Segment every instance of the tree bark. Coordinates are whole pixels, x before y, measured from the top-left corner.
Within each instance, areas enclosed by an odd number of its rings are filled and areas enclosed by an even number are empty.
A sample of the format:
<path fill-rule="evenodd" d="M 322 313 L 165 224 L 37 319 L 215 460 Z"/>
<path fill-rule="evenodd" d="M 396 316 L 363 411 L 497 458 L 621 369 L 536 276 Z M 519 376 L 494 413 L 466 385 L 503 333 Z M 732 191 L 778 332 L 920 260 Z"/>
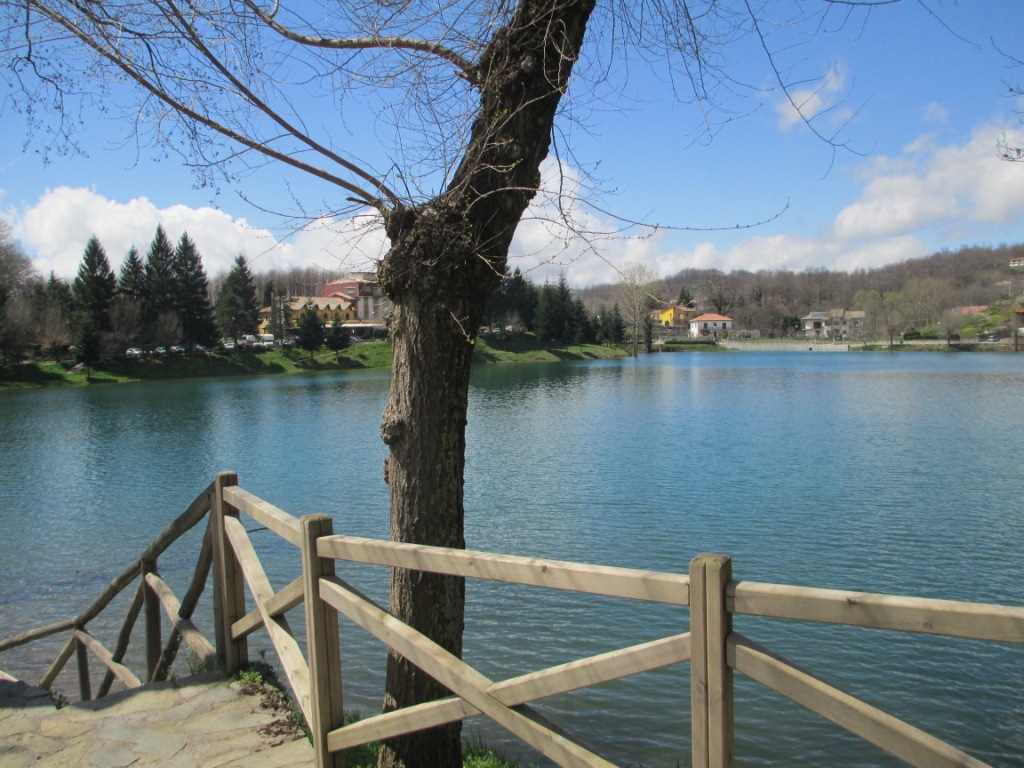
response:
<path fill-rule="evenodd" d="M 495 33 L 476 68 L 480 105 L 462 161 L 446 191 L 424 204 L 392 213 L 385 223 L 392 246 L 378 268 L 379 283 L 396 306 L 390 321 L 393 357 L 390 399 L 382 420 L 381 436 L 390 449 L 384 468 L 391 495 L 391 532 L 392 540 L 464 549 L 463 499 L 467 412 L 470 369 L 476 335 L 489 298 L 501 282 L 514 230 L 540 183 L 540 165 L 548 153 L 554 117 L 580 49 L 594 0 L 522 0 L 512 21 Z M 391 613 L 452 653 L 461 656 L 465 592 L 464 580 L 396 569 L 392 575 Z M 380 768 L 456 768 L 461 765 L 461 723 L 397 738 L 383 745 Z M 384 707 L 386 711 L 448 695 L 448 691 L 393 652 L 389 654 Z"/>

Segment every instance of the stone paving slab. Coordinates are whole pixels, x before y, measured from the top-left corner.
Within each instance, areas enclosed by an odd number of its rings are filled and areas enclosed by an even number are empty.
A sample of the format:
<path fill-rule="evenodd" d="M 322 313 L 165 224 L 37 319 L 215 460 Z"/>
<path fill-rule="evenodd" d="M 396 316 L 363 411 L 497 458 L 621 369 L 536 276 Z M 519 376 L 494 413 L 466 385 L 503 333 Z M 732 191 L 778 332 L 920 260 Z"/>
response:
<path fill-rule="evenodd" d="M 0 678 L 0 767 L 9 768 L 44 766 L 51 768 L 141 768 L 147 766 L 173 766 L 179 768 L 275 768 L 313 766 L 313 749 L 304 737 L 281 736 L 276 728 L 265 728 L 283 715 L 263 708 L 259 696 L 246 695 L 222 677 L 211 675 L 145 686 L 141 689 L 112 694 L 99 700 L 74 704 L 57 711 L 46 690 Z"/>

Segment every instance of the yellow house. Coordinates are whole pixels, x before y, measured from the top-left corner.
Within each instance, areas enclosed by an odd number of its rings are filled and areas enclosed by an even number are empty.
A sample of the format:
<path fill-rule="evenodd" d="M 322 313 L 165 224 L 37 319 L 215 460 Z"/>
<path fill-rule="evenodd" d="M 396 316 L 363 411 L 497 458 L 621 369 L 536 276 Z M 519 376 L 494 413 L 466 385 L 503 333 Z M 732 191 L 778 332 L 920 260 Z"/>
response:
<path fill-rule="evenodd" d="M 289 327 L 296 328 L 302 313 L 312 308 L 327 328 L 348 322 L 356 322 L 358 319 L 354 300 L 347 297 L 336 296 L 334 297 L 296 297 L 287 303 L 289 311 Z"/>
<path fill-rule="evenodd" d="M 353 323 L 358 320 L 355 301 L 346 297 L 336 296 L 334 297 L 296 297 L 287 301 L 286 305 L 288 310 L 288 328 L 296 328 L 300 318 L 307 308 L 313 308 L 326 327 L 330 328 L 336 324 Z M 271 317 L 272 311 L 270 307 L 266 307 L 259 310 L 258 334 L 269 333 L 271 328 Z"/>
<path fill-rule="evenodd" d="M 688 329 L 688 319 L 697 314 L 697 310 L 691 307 L 675 304 L 673 304 L 667 307 L 650 311 L 650 315 L 656 326 L 659 326 L 667 330 L 677 330 L 685 333 Z"/>

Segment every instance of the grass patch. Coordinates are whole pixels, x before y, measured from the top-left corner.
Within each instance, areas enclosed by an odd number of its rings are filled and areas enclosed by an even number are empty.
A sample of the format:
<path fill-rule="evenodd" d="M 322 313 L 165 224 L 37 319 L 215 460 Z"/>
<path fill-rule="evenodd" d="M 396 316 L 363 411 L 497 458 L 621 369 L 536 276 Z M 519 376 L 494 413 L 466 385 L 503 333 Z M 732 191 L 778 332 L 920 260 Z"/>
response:
<path fill-rule="evenodd" d="M 590 344 L 573 345 L 548 345 L 529 332 L 514 334 L 491 334 L 478 336 L 473 361 L 477 363 L 538 362 L 551 362 L 575 360 L 617 359 L 624 356 L 626 352 L 624 348 Z"/>
<path fill-rule="evenodd" d="M 275 713 L 276 719 L 260 728 L 261 733 L 277 737 L 294 738 L 301 736 L 311 740 L 311 732 L 300 709 L 293 701 L 271 665 L 262 660 L 253 662 L 232 679 L 244 695 L 258 696 L 262 707 Z M 463 742 L 463 768 L 529 768 L 529 766 L 511 761 L 489 748 L 475 737 Z M 380 742 L 373 742 L 346 750 L 348 768 L 376 768 L 380 746 Z M 346 712 L 345 723 L 349 724 L 363 719 L 359 711 Z"/>
<path fill-rule="evenodd" d="M 259 729 L 261 733 L 273 736 L 279 736 L 296 738 L 302 735 L 311 740 L 311 733 L 302 713 L 279 680 L 273 667 L 262 661 L 252 663 L 233 678 L 242 693 L 246 695 L 259 696 L 261 707 L 273 712 L 277 717 Z"/>
<path fill-rule="evenodd" d="M 702 339 L 667 339 L 663 345 L 655 346 L 653 354 L 657 354 L 659 351 L 670 352 L 716 352 L 729 351 L 724 347 L 718 345 L 714 340 L 700 338 Z"/>
<path fill-rule="evenodd" d="M 528 765 L 509 760 L 498 753 L 490 749 L 476 737 L 463 741 L 463 768 L 532 768 Z M 346 756 L 348 768 L 376 768 L 380 745 L 377 741 L 369 744 L 362 745 L 348 750 Z M 348 712 L 345 718 L 346 725 L 360 720 L 363 716 L 358 712 Z"/>

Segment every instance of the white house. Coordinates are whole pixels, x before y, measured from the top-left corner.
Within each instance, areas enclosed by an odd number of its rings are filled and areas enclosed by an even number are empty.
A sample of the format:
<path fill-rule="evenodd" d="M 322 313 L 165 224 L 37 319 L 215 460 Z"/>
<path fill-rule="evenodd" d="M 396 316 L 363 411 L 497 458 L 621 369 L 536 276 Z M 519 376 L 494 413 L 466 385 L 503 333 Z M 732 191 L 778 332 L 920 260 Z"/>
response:
<path fill-rule="evenodd" d="M 816 337 L 841 338 L 859 338 L 863 337 L 866 325 L 866 313 L 862 310 L 853 310 L 833 309 L 829 311 L 814 311 L 801 318 L 802 329 L 805 337 L 811 338 Z"/>
<path fill-rule="evenodd" d="M 711 313 L 706 313 L 694 318 L 689 321 L 689 334 L 691 338 L 697 338 L 701 336 L 710 336 L 716 338 L 723 333 L 731 330 L 734 322 L 733 319 L 722 315 Z"/>

